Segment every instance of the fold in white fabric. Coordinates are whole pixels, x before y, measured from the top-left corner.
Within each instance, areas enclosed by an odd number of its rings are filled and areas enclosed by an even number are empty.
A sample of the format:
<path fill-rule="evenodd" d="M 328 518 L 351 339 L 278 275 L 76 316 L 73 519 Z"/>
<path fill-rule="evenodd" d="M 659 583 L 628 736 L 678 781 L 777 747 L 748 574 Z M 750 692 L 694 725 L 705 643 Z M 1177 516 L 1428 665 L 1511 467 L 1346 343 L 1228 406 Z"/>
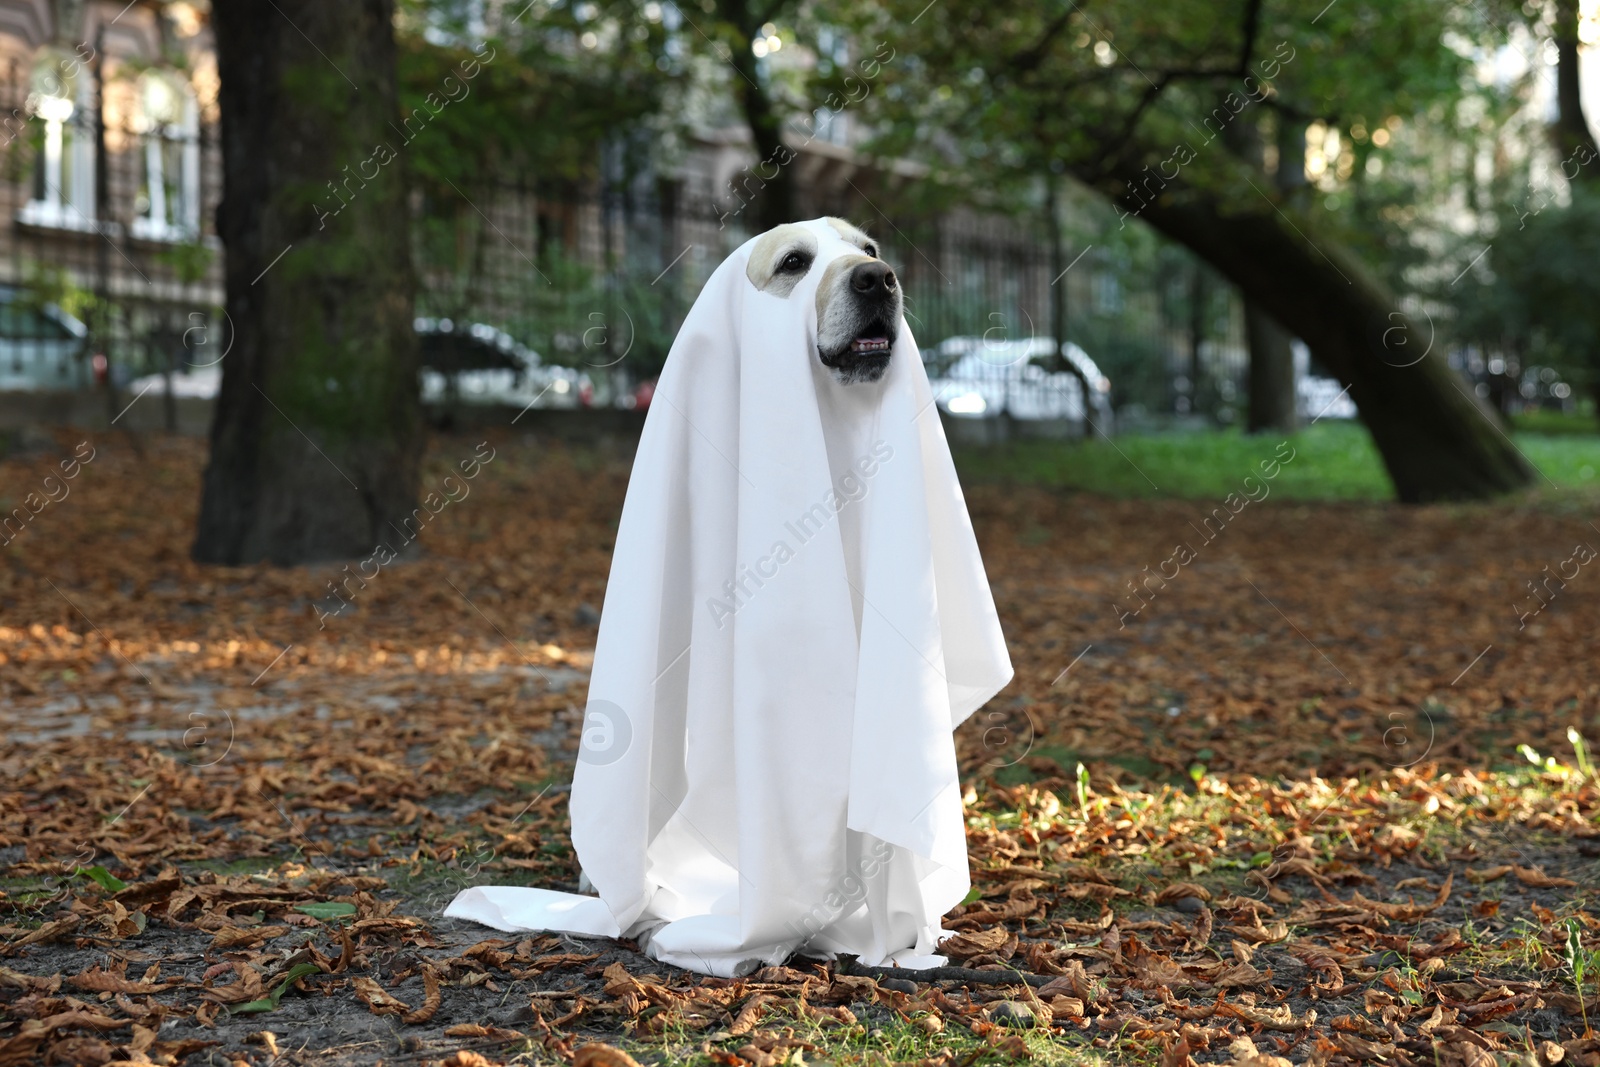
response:
<path fill-rule="evenodd" d="M 940 918 L 970 890 L 953 729 L 1010 681 L 1012 669 L 970 522 L 917 346 L 902 320 L 887 374 L 876 383 L 839 384 L 818 360 L 816 290 L 830 259 L 859 251 L 827 220 L 816 220 L 817 260 L 787 297 L 759 291 L 745 275 L 755 239 L 738 248 L 710 277 L 674 342 L 647 415 L 616 539 L 570 802 L 572 843 L 597 897 L 523 887 L 476 887 L 461 892 L 444 913 L 507 931 L 546 930 L 637 939 L 652 957 L 702 973 L 730 977 L 791 956 L 852 953 L 866 964 L 939 965 Z"/>

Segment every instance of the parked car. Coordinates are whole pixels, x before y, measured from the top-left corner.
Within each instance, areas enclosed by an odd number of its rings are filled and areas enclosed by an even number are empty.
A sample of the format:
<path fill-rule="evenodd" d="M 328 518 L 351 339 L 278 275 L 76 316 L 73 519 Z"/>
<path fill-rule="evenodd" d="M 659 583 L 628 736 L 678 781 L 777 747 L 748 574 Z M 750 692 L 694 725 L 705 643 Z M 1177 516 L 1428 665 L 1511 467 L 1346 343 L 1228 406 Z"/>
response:
<path fill-rule="evenodd" d="M 1336 379 L 1312 375 L 1308 375 L 1297 380 L 1298 414 L 1302 423 L 1327 419 L 1353 419 L 1357 417 L 1357 409 L 1346 388 Z"/>
<path fill-rule="evenodd" d="M 536 353 L 496 328 L 482 323 L 456 325 L 450 319 L 418 318 L 413 322 L 421 350 L 421 395 L 423 402 L 436 403 L 446 400 L 453 376 L 457 401 L 470 404 L 501 404 L 518 407 L 573 408 L 586 405 L 593 389 L 586 375 L 566 367 L 544 367 Z M 173 377 L 173 394 L 178 397 L 214 398 L 220 389 L 221 366 L 216 365 L 195 369 L 180 367 Z M 162 394 L 167 386 L 165 376 L 156 373 L 131 381 L 125 388 L 136 393 Z"/>
<path fill-rule="evenodd" d="M 538 354 L 497 328 L 484 323 L 456 324 L 451 319 L 418 317 L 413 324 L 421 345 L 421 385 L 423 402 L 443 402 L 449 395 L 453 377 L 456 398 L 463 403 L 548 408 L 574 408 L 590 404 L 594 387 L 587 374 L 568 367 L 544 366 Z"/>
<path fill-rule="evenodd" d="M 172 390 L 174 397 L 208 399 L 215 398 L 220 390 L 222 371 L 219 363 L 197 368 L 181 364 L 172 374 Z M 147 394 L 155 396 L 164 395 L 166 387 L 166 376 L 158 373 L 144 376 L 130 381 L 123 388 L 138 395 Z"/>
<path fill-rule="evenodd" d="M 17 286 L 0 285 L 0 390 L 37 391 L 80 389 L 90 385 L 92 373 L 87 354 L 88 332 L 85 324 L 52 303 L 36 304 L 29 302 L 25 291 Z"/>
<path fill-rule="evenodd" d="M 1325 419 L 1353 419 L 1357 417 L 1357 409 L 1346 388 L 1337 379 L 1314 372 L 1320 368 L 1313 365 L 1309 347 L 1296 338 L 1292 343 L 1296 380 L 1297 415 L 1302 424 Z"/>
<path fill-rule="evenodd" d="M 993 342 L 981 337 L 959 336 L 944 340 L 929 351 L 935 375 L 929 380 L 939 407 L 953 417 L 972 419 L 995 418 L 1003 413 L 1023 422 L 1052 420 L 1080 423 L 1085 422 L 1084 381 L 1090 383 L 1088 410 L 1092 423 L 1104 432 L 1111 428 L 1110 382 L 1081 347 L 1069 341 L 1057 348 L 1053 339 L 1040 337 L 1025 341 Z"/>

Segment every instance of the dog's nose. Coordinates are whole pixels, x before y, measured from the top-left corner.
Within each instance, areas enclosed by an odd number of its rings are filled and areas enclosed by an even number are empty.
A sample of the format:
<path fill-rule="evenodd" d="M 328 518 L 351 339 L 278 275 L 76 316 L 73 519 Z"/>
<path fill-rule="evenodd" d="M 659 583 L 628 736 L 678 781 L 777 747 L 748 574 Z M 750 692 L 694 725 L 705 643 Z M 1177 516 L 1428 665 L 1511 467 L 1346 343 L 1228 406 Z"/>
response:
<path fill-rule="evenodd" d="M 851 284 L 854 290 L 864 294 L 886 294 L 894 290 L 897 283 L 893 271 L 881 261 L 873 261 L 860 264 L 851 270 Z"/>

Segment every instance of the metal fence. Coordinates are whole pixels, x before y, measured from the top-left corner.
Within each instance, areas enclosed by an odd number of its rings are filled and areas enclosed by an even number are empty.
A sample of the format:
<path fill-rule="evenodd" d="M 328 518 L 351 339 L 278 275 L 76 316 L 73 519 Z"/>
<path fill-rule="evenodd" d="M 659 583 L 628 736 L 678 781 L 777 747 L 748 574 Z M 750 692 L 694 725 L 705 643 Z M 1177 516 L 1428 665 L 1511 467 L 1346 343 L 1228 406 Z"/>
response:
<path fill-rule="evenodd" d="M 543 360 L 584 368 L 599 384 L 645 379 L 657 372 L 694 297 L 717 264 L 750 235 L 744 218 L 676 204 L 671 197 L 606 197 L 587 199 L 542 195 L 535 187 L 487 184 L 418 200 L 415 249 L 420 280 L 418 316 L 494 326 L 538 352 Z M 1112 244 L 1066 248 L 1053 257 L 1049 244 L 1021 222 L 963 213 L 932 219 L 887 219 L 866 209 L 852 219 L 868 228 L 903 281 L 909 323 L 924 352 L 957 335 L 1011 342 L 1054 336 L 1056 314 L 1065 319 L 1065 337 L 1083 346 L 1112 380 L 1116 405 L 1158 412 L 1226 409 L 1240 393 L 1247 362 L 1240 309 L 1233 291 L 1181 253 L 1156 269 Z M 1208 284 L 1196 291 L 1190 277 L 1201 270 Z"/>
<path fill-rule="evenodd" d="M 106 78 L 91 59 L 3 60 L 0 84 L 0 389 L 83 389 L 105 379 L 124 389 L 141 376 L 205 369 L 226 349 L 220 247 L 210 226 L 222 188 L 214 116 L 202 113 L 180 80 L 149 69 Z M 488 181 L 440 191 L 421 188 L 412 196 L 419 318 L 495 327 L 551 364 L 574 366 L 594 379 L 601 404 L 657 372 L 694 297 L 715 265 L 750 235 L 751 218 L 674 195 L 667 182 L 647 191 L 585 197 L 533 183 Z M 1242 386 L 1245 358 L 1237 299 L 1213 278 L 1201 297 L 1186 279 L 1202 269 L 1180 254 L 1158 262 L 1109 236 L 1070 242 L 1055 253 L 1031 222 L 958 211 L 935 218 L 888 218 L 864 202 L 851 215 L 876 237 L 904 282 L 909 323 L 925 352 L 956 336 L 1017 343 L 1061 333 L 1084 348 L 1111 380 L 1117 407 L 1155 412 L 1225 409 Z"/>

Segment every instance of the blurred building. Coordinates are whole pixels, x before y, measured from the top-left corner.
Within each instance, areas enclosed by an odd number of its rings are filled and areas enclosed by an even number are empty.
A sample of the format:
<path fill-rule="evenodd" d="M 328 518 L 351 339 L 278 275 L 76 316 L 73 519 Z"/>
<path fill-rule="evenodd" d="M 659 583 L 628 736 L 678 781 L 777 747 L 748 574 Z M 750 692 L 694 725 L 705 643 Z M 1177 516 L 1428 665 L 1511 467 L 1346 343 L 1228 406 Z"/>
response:
<path fill-rule="evenodd" d="M 799 217 L 840 214 L 873 232 L 912 298 L 910 324 L 927 352 L 954 338 L 1026 350 L 1070 320 L 1070 334 L 1114 383 L 1116 403 L 1155 411 L 1230 408 L 1246 361 L 1239 307 L 1229 289 L 1183 282 L 1201 268 L 1155 261 L 1135 246 L 1115 246 L 1086 226 L 1053 247 L 1035 212 L 981 212 L 966 206 L 914 210 L 928 175 L 921 164 L 869 154 L 861 106 L 880 86 L 874 71 L 895 61 L 892 44 L 823 39 L 815 50 L 783 39 L 772 26 L 753 49 L 776 80 L 802 80 L 824 62 L 850 78 L 788 124 L 781 164 L 760 160 L 730 91 L 731 67 L 707 62 L 678 114 L 690 131 L 666 150 L 649 129 L 625 130 L 595 148 L 597 163 L 588 181 L 561 184 L 530 173 L 487 173 L 444 198 L 412 193 L 418 320 L 500 331 L 543 359 L 594 377 L 600 404 L 626 398 L 655 372 L 706 275 L 758 226 L 752 200 L 773 164 L 794 175 Z M 226 347 L 221 248 L 212 221 L 222 195 L 217 68 L 207 0 L 0 0 L 0 395 L 0 409 L 19 403 L 31 414 L 40 402 L 16 391 L 81 392 L 103 376 L 119 387 L 152 374 L 168 376 L 160 395 L 200 397 L 170 375 L 213 366 Z M 526 8 L 525 0 L 459 0 L 471 19 L 445 43 L 469 43 Z M 95 407 L 113 413 L 148 385 L 139 381 L 123 396 L 94 396 Z M 642 170 L 621 162 L 629 139 L 643 143 L 650 164 Z M 677 5 L 645 3 L 644 17 L 670 24 Z"/>
<path fill-rule="evenodd" d="M 221 250 L 210 223 L 221 192 L 217 138 L 217 69 L 206 17 L 208 1 L 109 0 L 0 0 L 0 364 L 3 388 L 65 389 L 89 385 L 97 373 L 121 376 L 182 361 L 183 354 L 215 334 L 221 299 Z"/>

